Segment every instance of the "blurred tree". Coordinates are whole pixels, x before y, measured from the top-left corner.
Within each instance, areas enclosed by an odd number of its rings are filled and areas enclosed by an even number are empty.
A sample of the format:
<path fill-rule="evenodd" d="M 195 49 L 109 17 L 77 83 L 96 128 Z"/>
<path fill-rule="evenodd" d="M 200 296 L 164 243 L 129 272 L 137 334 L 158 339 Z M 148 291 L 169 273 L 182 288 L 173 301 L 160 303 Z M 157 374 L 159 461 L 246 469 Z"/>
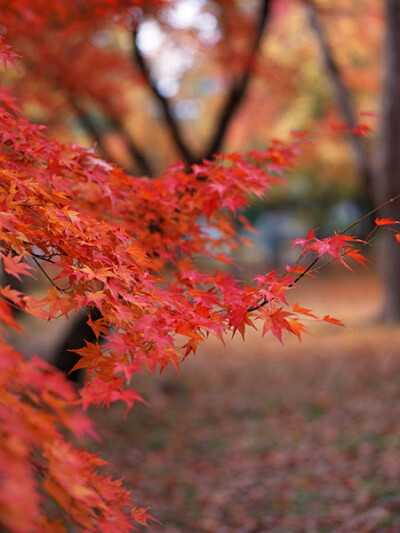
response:
<path fill-rule="evenodd" d="M 26 68 L 17 88 L 30 113 L 37 114 L 61 133 L 74 117 L 91 143 L 96 143 L 99 153 L 140 173 L 154 175 L 178 159 L 190 163 L 202 160 L 221 150 L 229 127 L 244 99 L 254 72 L 255 63 L 270 14 L 270 0 L 262 0 L 245 3 L 233 1 L 205 2 L 198 0 L 180 0 L 170 4 L 121 10 L 124 25 L 118 25 L 118 16 L 110 20 L 102 13 L 87 9 L 84 4 L 54 21 L 49 20 L 48 30 L 44 35 L 26 16 L 10 28 L 8 36 L 24 57 Z M 216 108 L 213 120 L 202 121 L 204 100 Z M 184 76 L 190 77 L 194 95 L 186 95 L 181 83 Z M 192 131 L 191 124 L 196 117 L 196 132 Z M 161 132 L 157 128 L 161 121 L 164 126 Z M 206 61 L 207 70 L 201 69 Z M 221 72 L 213 74 L 218 67 Z M 225 62 L 229 57 L 229 66 Z"/>
<path fill-rule="evenodd" d="M 155 175 L 177 160 L 197 161 L 223 149 L 240 149 L 264 143 L 272 135 L 286 135 L 289 129 L 314 129 L 315 122 L 325 125 L 338 120 L 338 109 L 330 95 L 329 86 L 321 75 L 320 58 L 307 27 L 303 1 L 255 0 L 244 2 L 236 0 L 179 0 L 150 7 L 123 9 L 126 3 L 121 2 L 120 16 L 106 17 L 107 10 L 92 9 L 85 3 L 73 4 L 70 10 L 52 15 L 47 22 L 48 29 L 44 34 L 23 6 L 15 2 L 15 12 L 21 16 L 6 34 L 24 57 L 23 75 L 15 81 L 26 112 L 51 127 L 53 132 L 65 139 L 73 136 L 90 144 L 95 142 L 99 153 L 137 173 Z M 374 72 L 360 90 L 356 83 L 372 66 L 353 44 L 358 41 L 360 26 L 375 24 L 371 0 L 366 5 L 336 10 L 330 7 L 331 2 L 318 2 L 318 11 L 327 15 L 327 24 L 333 33 L 340 33 L 342 24 L 349 26 L 345 52 L 336 62 L 343 69 L 350 92 L 359 100 L 369 96 L 376 87 L 370 87 Z M 323 173 L 339 176 L 337 170 L 346 158 L 321 140 L 319 154 L 326 162 Z M 374 58 L 376 39 L 373 35 L 367 51 Z M 351 180 L 355 173 L 347 160 L 344 167 Z M 359 105 L 353 111 L 353 123 L 358 119 Z M 330 46 L 338 56 L 338 42 Z M 264 38 L 268 26 L 268 40 Z"/>
<path fill-rule="evenodd" d="M 351 93 L 346 85 L 343 74 L 334 52 L 325 32 L 318 10 L 313 0 L 306 0 L 305 7 L 307 12 L 309 23 L 316 37 L 320 51 L 323 64 L 326 72 L 330 80 L 339 111 L 348 130 L 348 139 L 353 155 L 354 165 L 358 175 L 360 183 L 359 192 L 361 201 L 368 212 L 375 206 L 374 192 L 373 190 L 374 172 L 364 140 L 361 136 L 351 134 L 351 130 L 357 127 L 359 119 L 352 97 Z"/>
<path fill-rule="evenodd" d="M 382 123 L 379 147 L 380 171 L 376 185 L 376 192 L 378 199 L 386 199 L 394 197 L 400 193 L 400 43 L 399 39 L 400 31 L 400 3 L 396 0 L 385 0 L 386 33 L 385 37 L 384 60 L 385 71 L 382 101 Z M 392 235 L 388 234 L 384 236 L 383 274 L 386 288 L 383 315 L 384 320 L 393 322 L 400 320 L 400 252 Z M 391 217 L 399 216 L 400 209 L 398 203 L 391 203 L 386 208 L 386 216 Z"/>
<path fill-rule="evenodd" d="M 357 135 L 349 137 L 354 156 L 354 161 L 360 177 L 365 201 L 370 208 L 400 195 L 400 44 L 399 40 L 400 30 L 400 4 L 395 0 L 385 0 L 383 18 L 385 23 L 383 64 L 384 74 L 382 93 L 382 110 L 379 142 L 377 146 L 377 168 L 373 168 L 371 154 L 367 153 L 365 145 Z M 356 119 L 355 105 L 345 83 L 343 74 L 323 29 L 318 11 L 313 0 L 307 0 L 306 4 L 309 20 L 317 38 L 326 70 L 331 80 L 337 103 L 345 124 L 350 130 L 355 127 Z M 383 321 L 392 322 L 400 320 L 400 254 L 395 237 L 389 232 L 383 236 L 382 266 L 385 289 L 385 297 L 382 315 Z M 386 218 L 397 219 L 399 215 L 399 207 L 397 202 L 389 202 L 386 208 Z"/>

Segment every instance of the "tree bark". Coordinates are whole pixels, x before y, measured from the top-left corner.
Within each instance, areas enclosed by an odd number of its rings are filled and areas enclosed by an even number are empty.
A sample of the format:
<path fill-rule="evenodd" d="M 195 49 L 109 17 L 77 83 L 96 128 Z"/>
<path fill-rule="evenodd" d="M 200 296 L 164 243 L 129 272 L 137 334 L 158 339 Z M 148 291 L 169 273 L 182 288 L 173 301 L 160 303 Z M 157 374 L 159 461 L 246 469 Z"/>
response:
<path fill-rule="evenodd" d="M 385 70 L 382 100 L 382 120 L 379 147 L 379 177 L 376 181 L 376 195 L 379 203 L 400 193 L 400 37 L 400 0 L 385 0 L 386 20 L 386 29 L 384 55 L 384 66 Z M 382 319 L 387 322 L 400 321 L 400 245 L 395 239 L 392 232 L 387 231 L 384 235 L 383 262 L 382 267 L 385 286 L 385 298 Z M 384 216 L 400 220 L 400 204 L 398 201 L 386 206 Z"/>

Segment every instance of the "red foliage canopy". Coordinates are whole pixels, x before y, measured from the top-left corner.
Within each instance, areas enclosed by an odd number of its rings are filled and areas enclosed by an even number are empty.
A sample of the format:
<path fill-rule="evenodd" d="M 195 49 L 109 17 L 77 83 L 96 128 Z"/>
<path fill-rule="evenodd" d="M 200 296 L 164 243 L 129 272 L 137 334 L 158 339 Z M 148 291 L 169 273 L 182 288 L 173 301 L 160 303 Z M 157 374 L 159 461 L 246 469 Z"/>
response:
<path fill-rule="evenodd" d="M 287 303 L 286 292 L 312 268 L 296 265 L 282 276 L 274 272 L 258 277 L 248 287 L 224 272 L 202 273 L 196 265 L 199 255 L 229 262 L 231 258 L 220 251 L 236 248 L 235 218 L 251 194 L 261 196 L 274 184 L 282 181 L 281 174 L 295 164 L 300 141 L 285 146 L 277 141 L 265 149 L 219 156 L 192 166 L 175 165 L 157 179 L 135 178 L 89 151 L 48 138 L 44 127 L 33 124 L 21 114 L 9 89 L 0 89 L 0 174 L 0 254 L 5 272 L 17 278 L 44 274 L 50 287 L 42 299 L 17 291 L 8 285 L 0 288 L 0 319 L 4 328 L 22 332 L 12 313 L 13 307 L 46 321 L 84 309 L 97 340 L 77 350 L 81 357 L 75 368 L 86 369 L 86 381 L 78 396 L 63 376 L 39 359 L 27 361 L 1 340 L 0 375 L 0 524 L 14 532 L 64 531 L 69 522 L 84 531 L 122 532 L 134 529 L 133 522 L 144 524 L 150 517 L 144 509 L 133 508 L 130 494 L 118 481 L 97 472 L 105 461 L 73 445 L 74 438 L 94 431 L 82 410 L 94 403 L 108 404 L 121 399 L 129 407 L 141 397 L 128 386 L 132 376 L 137 371 L 162 369 L 171 363 L 176 366 L 210 334 L 222 339 L 225 333 L 238 331 L 243 335 L 256 318 L 262 322 L 263 334 L 271 331 L 281 342 L 284 331 L 300 337 L 305 328 L 300 321 L 302 316 L 316 318 L 309 310 Z M 79 24 L 78 5 L 98 16 L 123 11 L 132 1 L 93 0 L 84 2 L 26 2 L 3 1 L 4 23 L 17 25 L 20 17 L 42 27 L 51 16 Z M 352 248 L 358 242 L 350 236 L 338 235 L 320 240 L 312 233 L 305 239 L 294 242 L 302 246 L 302 257 L 308 253 L 328 255 L 343 262 L 343 254 L 362 263 L 363 257 Z M 14 65 L 15 55 L 3 39 L 0 43 L 0 58 L 5 66 Z M 46 518 L 46 499 L 51 497 L 62 511 L 60 520 Z M 93 320 L 90 309 L 100 310 L 101 318 Z"/>

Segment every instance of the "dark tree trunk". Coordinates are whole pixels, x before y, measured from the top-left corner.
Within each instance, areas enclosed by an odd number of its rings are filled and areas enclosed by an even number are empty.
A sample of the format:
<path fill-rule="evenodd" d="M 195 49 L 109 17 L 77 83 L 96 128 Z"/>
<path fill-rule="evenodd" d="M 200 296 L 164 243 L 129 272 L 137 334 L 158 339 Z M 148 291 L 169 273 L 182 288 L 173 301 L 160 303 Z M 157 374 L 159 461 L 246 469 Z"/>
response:
<path fill-rule="evenodd" d="M 69 379 L 73 381 L 78 382 L 82 380 L 83 374 L 82 370 L 75 371 L 70 374 L 68 374 L 81 357 L 76 353 L 68 350 L 80 349 L 84 344 L 84 339 L 89 342 L 93 343 L 97 340 L 94 333 L 87 323 L 88 315 L 86 312 L 81 312 L 70 324 L 64 337 L 54 350 L 55 355 L 53 364 L 59 369 L 68 375 Z M 93 321 L 98 319 L 101 315 L 99 311 L 95 309 L 90 312 Z"/>
<path fill-rule="evenodd" d="M 381 202 L 400 194 L 400 0 L 385 0 L 386 16 L 386 29 L 384 59 L 385 75 L 384 79 L 381 135 L 379 149 L 380 166 L 379 179 L 376 183 L 376 193 L 378 201 Z M 382 264 L 385 287 L 385 297 L 383 313 L 383 319 L 388 322 L 400 321 L 400 245 L 395 239 L 392 232 L 386 231 L 384 237 L 383 266 Z M 383 216 L 400 219 L 400 202 L 398 201 L 387 206 Z"/>

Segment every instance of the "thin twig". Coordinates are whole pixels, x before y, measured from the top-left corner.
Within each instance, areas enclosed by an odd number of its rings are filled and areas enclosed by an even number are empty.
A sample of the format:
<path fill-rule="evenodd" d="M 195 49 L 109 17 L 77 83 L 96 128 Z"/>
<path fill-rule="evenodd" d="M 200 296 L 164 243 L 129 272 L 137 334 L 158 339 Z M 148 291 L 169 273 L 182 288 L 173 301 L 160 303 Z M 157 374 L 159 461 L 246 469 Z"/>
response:
<path fill-rule="evenodd" d="M 301 280 L 305 276 L 310 273 L 318 271 L 329 264 L 350 253 L 350 250 L 345 253 L 341 254 L 338 258 L 334 258 L 330 261 L 322 265 L 318 268 L 314 269 L 313 268 L 322 258 L 317 257 L 286 287 L 291 288 Z M 370 211 L 352 223 L 339 233 L 339 235 L 343 235 L 367 218 L 376 213 L 376 212 L 400 199 L 400 194 L 398 194 Z M 255 311 L 270 303 L 273 299 L 268 299 L 264 297 L 260 303 L 248 308 L 247 312 Z M 372 241 L 370 237 L 376 228 L 374 229 L 367 238 L 364 245 Z M 302 253 L 294 264 L 298 265 L 299 264 L 304 254 Z"/>
<path fill-rule="evenodd" d="M 180 125 L 173 110 L 170 100 L 159 91 L 156 81 L 153 79 L 150 68 L 138 44 L 137 38 L 138 32 L 138 28 L 136 28 L 132 31 L 133 49 L 133 57 L 143 76 L 149 88 L 159 103 L 163 112 L 164 118 L 171 135 L 185 162 L 190 163 L 194 163 L 197 159 L 196 157 L 182 133 Z"/>
<path fill-rule="evenodd" d="M 360 223 L 364 220 L 366 219 L 388 205 L 392 204 L 400 198 L 400 193 L 381 204 L 364 215 L 351 224 L 342 231 L 339 233 L 342 234 L 347 233 L 347 232 Z"/>
<path fill-rule="evenodd" d="M 270 14 L 270 8 L 271 0 L 261 0 L 257 19 L 258 23 L 255 33 L 255 37 L 253 42 L 245 65 L 239 78 L 233 80 L 230 87 L 216 123 L 216 127 L 204 156 L 205 159 L 211 159 L 215 153 L 219 152 L 228 128 L 245 97 L 251 80 L 255 59 L 259 51 Z"/>
<path fill-rule="evenodd" d="M 60 291 L 65 293 L 67 292 L 66 289 L 64 289 L 58 286 L 47 273 L 36 258 L 37 257 L 31 256 L 32 259 L 36 264 L 45 276 L 56 289 Z"/>

